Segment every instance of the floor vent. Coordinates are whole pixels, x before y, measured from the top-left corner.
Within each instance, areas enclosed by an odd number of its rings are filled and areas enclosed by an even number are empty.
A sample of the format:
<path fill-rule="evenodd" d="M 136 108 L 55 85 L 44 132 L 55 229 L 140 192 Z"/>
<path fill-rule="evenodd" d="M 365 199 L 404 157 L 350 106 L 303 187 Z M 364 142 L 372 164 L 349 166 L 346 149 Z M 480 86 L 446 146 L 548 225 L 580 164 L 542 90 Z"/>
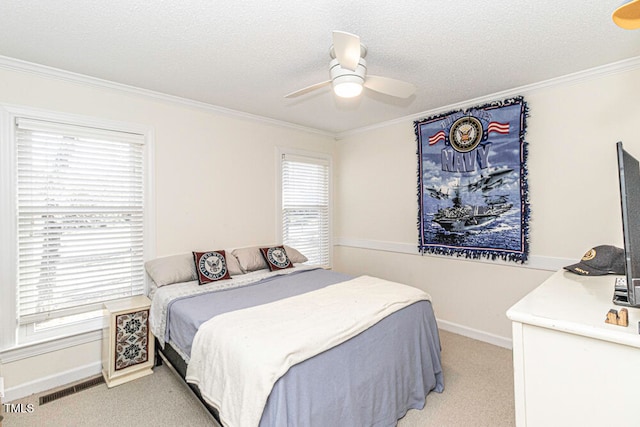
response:
<path fill-rule="evenodd" d="M 104 379 L 102 376 L 94 378 L 88 380 L 46 395 L 39 397 L 39 405 L 42 405 L 51 402 L 55 400 L 75 393 L 97 385 L 104 383 Z"/>

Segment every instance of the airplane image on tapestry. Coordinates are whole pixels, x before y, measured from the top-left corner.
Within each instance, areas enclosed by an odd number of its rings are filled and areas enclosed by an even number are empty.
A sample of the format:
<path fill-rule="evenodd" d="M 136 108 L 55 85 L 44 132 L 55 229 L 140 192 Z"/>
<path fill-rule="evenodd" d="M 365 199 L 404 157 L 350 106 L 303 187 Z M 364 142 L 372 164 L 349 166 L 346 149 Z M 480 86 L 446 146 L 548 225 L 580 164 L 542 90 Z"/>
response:
<path fill-rule="evenodd" d="M 523 99 L 519 97 L 461 111 L 454 111 L 414 122 L 418 146 L 419 252 L 464 256 L 473 258 L 486 257 L 525 262 L 528 250 L 528 219 L 529 213 L 526 177 L 526 148 L 524 139 L 527 108 Z"/>

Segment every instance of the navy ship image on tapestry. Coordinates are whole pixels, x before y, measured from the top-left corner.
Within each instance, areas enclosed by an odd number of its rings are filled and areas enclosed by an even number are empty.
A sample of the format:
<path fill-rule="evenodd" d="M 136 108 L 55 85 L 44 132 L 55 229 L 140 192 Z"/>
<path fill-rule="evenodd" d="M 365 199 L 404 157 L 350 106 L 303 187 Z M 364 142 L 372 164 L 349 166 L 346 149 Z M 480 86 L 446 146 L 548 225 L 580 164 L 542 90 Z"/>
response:
<path fill-rule="evenodd" d="M 418 154 L 419 252 L 452 255 L 474 258 L 486 257 L 525 262 L 528 254 L 528 227 L 529 211 L 526 175 L 526 143 L 524 139 L 527 107 L 522 96 L 464 110 L 454 111 L 413 122 L 418 144 Z"/>

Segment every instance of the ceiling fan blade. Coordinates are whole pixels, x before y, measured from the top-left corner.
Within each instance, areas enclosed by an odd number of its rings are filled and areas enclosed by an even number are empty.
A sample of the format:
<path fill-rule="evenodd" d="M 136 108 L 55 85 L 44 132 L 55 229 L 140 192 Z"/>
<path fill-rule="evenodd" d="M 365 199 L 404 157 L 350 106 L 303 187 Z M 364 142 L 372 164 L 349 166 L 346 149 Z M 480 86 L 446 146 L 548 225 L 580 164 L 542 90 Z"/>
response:
<path fill-rule="evenodd" d="M 351 70 L 355 70 L 360 59 L 361 49 L 360 45 L 361 45 L 359 36 L 345 32 L 339 31 L 333 31 L 333 45 L 335 56 L 342 68 Z"/>
<path fill-rule="evenodd" d="M 312 91 L 328 85 L 331 84 L 331 80 L 330 80 L 312 85 L 285 95 L 285 98 L 294 98 L 303 95 Z"/>
<path fill-rule="evenodd" d="M 364 85 L 366 88 L 385 94 L 402 98 L 407 98 L 414 94 L 417 88 L 413 84 L 398 80 L 374 75 L 367 75 Z"/>

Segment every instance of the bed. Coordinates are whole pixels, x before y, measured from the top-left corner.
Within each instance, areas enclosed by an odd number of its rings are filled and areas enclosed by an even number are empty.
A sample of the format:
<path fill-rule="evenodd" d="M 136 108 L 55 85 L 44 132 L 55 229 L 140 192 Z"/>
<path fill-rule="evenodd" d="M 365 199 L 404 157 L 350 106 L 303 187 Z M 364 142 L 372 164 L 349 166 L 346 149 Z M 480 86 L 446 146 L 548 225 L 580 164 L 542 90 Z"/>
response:
<path fill-rule="evenodd" d="M 411 409 L 422 409 L 429 391 L 443 392 L 444 387 L 440 356 L 440 343 L 436 321 L 428 295 L 414 288 L 365 276 L 353 277 L 337 272 L 301 264 L 306 258 L 292 248 L 284 247 L 291 261 L 289 267 L 271 271 L 256 247 L 223 251 L 230 278 L 204 284 L 194 278 L 197 262 L 188 254 L 155 260 L 146 266 L 152 282 L 148 290 L 152 301 L 150 324 L 160 351 L 225 427 L 320 426 L 334 425 L 365 426 L 392 426 Z"/>

